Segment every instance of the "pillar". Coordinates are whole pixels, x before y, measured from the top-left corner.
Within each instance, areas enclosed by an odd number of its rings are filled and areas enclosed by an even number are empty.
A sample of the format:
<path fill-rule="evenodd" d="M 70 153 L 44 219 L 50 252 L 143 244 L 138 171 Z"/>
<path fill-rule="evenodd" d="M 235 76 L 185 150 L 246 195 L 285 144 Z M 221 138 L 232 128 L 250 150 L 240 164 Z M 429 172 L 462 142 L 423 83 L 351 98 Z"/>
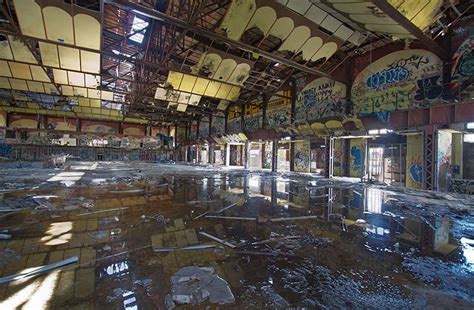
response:
<path fill-rule="evenodd" d="M 272 141 L 272 172 L 276 172 L 277 170 L 277 159 L 278 143 L 278 139 L 277 141 L 276 139 Z"/>
<path fill-rule="evenodd" d="M 435 150 L 436 140 L 436 126 L 432 125 L 424 126 L 424 189 L 429 190 L 435 190 L 436 161 L 436 154 Z"/>
<path fill-rule="evenodd" d="M 226 145 L 225 156 L 225 164 L 226 166 L 230 166 L 230 144 L 227 143 Z"/>
<path fill-rule="evenodd" d="M 249 141 L 246 141 L 244 147 L 243 145 L 243 150 L 245 157 L 243 158 L 244 162 L 244 167 L 245 169 L 249 169 L 250 150 L 250 145 Z"/>
<path fill-rule="evenodd" d="M 209 145 L 208 156 L 208 163 L 211 164 L 215 164 L 215 157 L 214 148 L 215 144 L 214 143 L 210 143 Z"/>

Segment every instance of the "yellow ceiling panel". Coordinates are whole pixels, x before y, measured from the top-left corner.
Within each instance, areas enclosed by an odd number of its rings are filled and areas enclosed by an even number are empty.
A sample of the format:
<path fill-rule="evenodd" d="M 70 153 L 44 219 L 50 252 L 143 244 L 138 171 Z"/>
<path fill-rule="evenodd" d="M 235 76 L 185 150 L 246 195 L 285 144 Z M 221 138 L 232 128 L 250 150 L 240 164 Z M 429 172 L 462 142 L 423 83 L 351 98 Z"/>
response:
<path fill-rule="evenodd" d="M 233 101 L 237 100 L 240 94 L 240 87 L 234 86 L 233 86 L 226 99 L 225 97 L 224 99 L 230 100 L 228 101 Z"/>
<path fill-rule="evenodd" d="M 61 86 L 61 90 L 63 95 L 68 96 L 73 96 L 74 94 L 73 88 L 72 86 L 62 85 Z"/>
<path fill-rule="evenodd" d="M 87 89 L 88 93 L 88 97 L 90 98 L 99 99 L 101 98 L 101 91 L 96 89 L 89 89 L 91 88 Z"/>
<path fill-rule="evenodd" d="M 85 113 L 91 113 L 91 108 L 89 107 L 82 107 L 82 112 Z"/>
<path fill-rule="evenodd" d="M 337 51 L 337 44 L 333 42 L 329 42 L 327 43 L 326 43 L 315 53 L 311 59 L 313 61 L 326 57 L 326 61 L 327 60 Z"/>
<path fill-rule="evenodd" d="M 184 75 L 181 83 L 180 90 L 188 92 L 190 92 L 192 91 L 197 79 L 197 77 L 190 75 Z"/>
<path fill-rule="evenodd" d="M 53 69 L 53 71 L 54 81 L 58 84 L 69 84 L 68 81 L 67 71 L 58 69 Z"/>
<path fill-rule="evenodd" d="M 46 93 L 51 94 L 59 94 L 59 93 L 55 85 L 51 83 L 43 83 L 43 87 L 44 87 Z"/>
<path fill-rule="evenodd" d="M 215 97 L 219 89 L 222 84 L 222 83 L 214 81 L 209 81 L 208 87 L 207 88 L 204 94 L 205 96 L 214 97 Z"/>
<path fill-rule="evenodd" d="M 300 51 L 302 52 L 302 58 L 305 60 L 310 60 L 313 55 L 321 48 L 323 44 L 323 40 L 319 37 L 311 37 L 311 38 L 307 40 L 305 44 L 302 47 Z"/>
<path fill-rule="evenodd" d="M 101 109 L 99 108 L 91 108 L 91 113 L 94 114 L 99 114 L 100 116 L 101 112 Z"/>
<path fill-rule="evenodd" d="M 47 66 L 55 67 L 60 68 L 59 59 L 57 45 L 55 44 L 46 43 L 42 42 L 39 42 L 40 51 L 41 55 L 42 63 Z"/>
<path fill-rule="evenodd" d="M 202 95 L 204 94 L 207 88 L 210 81 L 207 79 L 202 78 L 198 78 L 194 86 L 193 93 L 197 94 Z"/>
<path fill-rule="evenodd" d="M 2 59 L 13 60 L 13 56 L 8 39 L 7 41 L 3 41 L 1 45 L 0 43 L 0 58 Z"/>
<path fill-rule="evenodd" d="M 85 83 L 86 87 L 91 88 L 97 88 L 100 84 L 101 79 L 100 75 L 85 74 Z"/>
<path fill-rule="evenodd" d="M 293 29 L 294 27 L 294 23 L 292 19 L 288 17 L 280 17 L 282 18 L 278 18 L 270 30 L 269 34 L 274 36 L 282 40 L 285 40 L 289 35 Z"/>
<path fill-rule="evenodd" d="M 82 71 L 86 72 L 95 73 L 100 73 L 100 54 L 81 50 L 81 65 Z"/>
<path fill-rule="evenodd" d="M 89 107 L 90 105 L 90 100 L 86 98 L 77 98 L 77 100 L 80 106 L 85 107 Z"/>
<path fill-rule="evenodd" d="M 74 86 L 73 91 L 74 96 L 87 97 L 87 89 L 85 88 L 79 87 L 75 87 Z"/>
<path fill-rule="evenodd" d="M 75 48 L 66 47 L 62 45 L 58 46 L 60 63 L 61 68 L 79 71 L 81 70 L 81 63 L 79 50 Z"/>
<path fill-rule="evenodd" d="M 171 84 L 175 90 L 178 90 L 180 86 L 182 78 L 183 78 L 183 74 L 178 72 L 170 71 L 168 77 L 167 82 Z"/>
<path fill-rule="evenodd" d="M 68 44 L 74 45 L 73 24 L 72 18 L 70 14 L 63 10 L 57 7 L 52 6 L 48 6 L 43 9 L 44 23 L 46 30 L 47 38 L 52 41 L 56 42 L 60 42 Z"/>
<path fill-rule="evenodd" d="M 78 106 L 74 106 L 73 105 L 72 110 L 77 113 L 81 113 L 82 112 L 82 108 Z"/>
<path fill-rule="evenodd" d="M 33 80 L 38 81 L 47 82 L 51 82 L 50 78 L 49 77 L 46 73 L 42 67 L 35 65 L 30 65 L 30 68 L 32 75 Z"/>
<path fill-rule="evenodd" d="M 228 80 L 235 69 L 237 65 L 236 61 L 230 58 L 225 58 L 220 64 L 218 68 L 212 77 L 217 80 L 224 81 L 222 82 L 228 81 Z"/>
<path fill-rule="evenodd" d="M 101 43 L 101 29 L 100 22 L 95 18 L 91 16 L 84 14 L 76 14 L 74 17 L 74 26 L 75 31 L 76 45 L 79 46 L 99 50 Z"/>
<path fill-rule="evenodd" d="M 90 106 L 94 108 L 100 108 L 101 106 L 101 100 L 94 99 L 90 99 Z"/>
<path fill-rule="evenodd" d="M 19 24 L 22 34 L 33 37 L 38 38 L 46 39 L 45 30 L 43 26 L 43 19 L 40 5 L 34 0 L 14 0 L 14 5 Z"/>
<path fill-rule="evenodd" d="M 242 85 L 248 77 L 251 68 L 249 64 L 245 63 L 241 63 L 237 65 L 235 69 L 232 73 L 228 80 L 229 83 L 238 85 Z"/>
<path fill-rule="evenodd" d="M 27 105 L 28 108 L 31 109 L 35 110 L 39 110 L 39 107 L 37 103 L 32 102 L 28 102 Z"/>
<path fill-rule="evenodd" d="M 0 76 L 11 77 L 12 77 L 11 71 L 7 61 L 1 60 L 0 61 Z"/>
<path fill-rule="evenodd" d="M 306 26 L 299 26 L 295 28 L 294 28 L 290 35 L 289 36 L 278 49 L 280 51 L 289 51 L 294 52 L 299 51 L 301 47 L 311 35 L 311 30 Z"/>
<path fill-rule="evenodd" d="M 178 104 L 177 107 L 177 111 L 180 112 L 185 112 L 187 108 L 187 105 L 185 104 Z"/>
<path fill-rule="evenodd" d="M 9 64 L 13 77 L 21 79 L 24 79 L 31 80 L 32 78 L 30 70 L 29 65 L 21 63 L 13 62 L 9 62 Z"/>
<path fill-rule="evenodd" d="M 276 11 L 272 8 L 268 6 L 264 6 L 257 9 L 254 14 L 252 18 L 248 24 L 246 29 L 250 29 L 254 27 L 256 27 L 260 29 L 263 33 L 265 35 L 267 34 L 272 26 L 275 22 L 277 18 L 277 16 Z"/>
<path fill-rule="evenodd" d="M 41 82 L 31 81 L 27 81 L 28 89 L 31 91 L 35 92 L 39 92 L 44 93 L 44 88 L 42 83 Z"/>
<path fill-rule="evenodd" d="M 233 86 L 229 84 L 222 83 L 222 84 L 217 93 L 215 96 L 215 97 L 223 99 L 227 98 Z"/>
<path fill-rule="evenodd" d="M 14 59 L 21 62 L 32 63 L 37 64 L 37 61 L 34 56 L 26 45 L 17 38 L 14 37 L 10 35 L 8 36 L 9 38 L 10 46 L 13 52 Z"/>
<path fill-rule="evenodd" d="M 13 89 L 17 90 L 21 90 L 28 91 L 28 87 L 27 86 L 26 81 L 17 79 L 10 78 L 9 81 L 12 88 Z"/>
<path fill-rule="evenodd" d="M 0 77 L 0 88 L 9 89 L 11 89 L 10 83 L 9 83 L 8 79 L 4 77 Z"/>
<path fill-rule="evenodd" d="M 75 72 L 69 71 L 67 73 L 69 82 L 68 84 L 70 85 L 84 87 L 85 83 L 84 78 L 84 74 L 79 72 Z"/>
<path fill-rule="evenodd" d="M 101 97 L 104 101 L 105 100 L 113 101 L 113 92 L 107 91 L 101 91 Z"/>

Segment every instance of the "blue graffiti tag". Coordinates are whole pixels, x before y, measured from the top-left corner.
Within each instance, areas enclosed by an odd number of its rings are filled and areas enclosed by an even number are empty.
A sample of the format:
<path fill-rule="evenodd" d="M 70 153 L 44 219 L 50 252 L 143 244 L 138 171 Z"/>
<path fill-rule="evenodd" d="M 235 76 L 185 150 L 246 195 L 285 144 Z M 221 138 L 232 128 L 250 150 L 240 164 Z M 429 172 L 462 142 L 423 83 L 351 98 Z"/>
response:
<path fill-rule="evenodd" d="M 407 68 L 400 66 L 392 68 L 383 70 L 372 75 L 368 77 L 366 84 L 368 88 L 379 88 L 387 85 L 405 81 L 409 78 L 409 72 Z"/>
<path fill-rule="evenodd" d="M 414 182 L 418 184 L 422 184 L 423 180 L 423 167 L 419 164 L 411 164 L 409 167 L 409 173 L 411 178 Z"/>

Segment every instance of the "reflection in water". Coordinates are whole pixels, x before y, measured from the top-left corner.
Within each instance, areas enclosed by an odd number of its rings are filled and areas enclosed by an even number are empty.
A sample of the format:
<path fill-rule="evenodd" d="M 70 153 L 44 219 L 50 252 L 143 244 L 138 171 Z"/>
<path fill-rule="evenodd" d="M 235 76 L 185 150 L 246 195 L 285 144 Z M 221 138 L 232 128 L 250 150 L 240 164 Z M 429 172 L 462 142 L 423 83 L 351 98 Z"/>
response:
<path fill-rule="evenodd" d="M 121 277 L 129 274 L 129 264 L 127 260 L 119 262 L 113 263 L 103 268 L 99 275 L 100 278 L 109 277 Z"/>
<path fill-rule="evenodd" d="M 463 255 L 465 259 L 469 269 L 474 272 L 474 240 L 463 237 L 459 239 L 462 246 Z"/>
<path fill-rule="evenodd" d="M 383 195 L 382 191 L 378 189 L 368 188 L 367 188 L 365 192 L 366 192 L 366 202 L 365 206 L 366 208 L 365 210 L 370 212 L 373 213 L 378 213 L 376 214 L 382 213 L 382 203 Z"/>

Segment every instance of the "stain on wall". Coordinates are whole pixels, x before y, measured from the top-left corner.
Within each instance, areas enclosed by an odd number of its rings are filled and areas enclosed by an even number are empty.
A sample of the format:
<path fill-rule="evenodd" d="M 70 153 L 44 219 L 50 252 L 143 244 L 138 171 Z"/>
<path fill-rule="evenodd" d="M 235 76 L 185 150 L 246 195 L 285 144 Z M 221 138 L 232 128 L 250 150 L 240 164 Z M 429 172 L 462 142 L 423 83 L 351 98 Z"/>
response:
<path fill-rule="evenodd" d="M 145 125 L 133 124 L 125 124 L 127 123 L 123 124 L 123 134 L 128 135 L 145 136 Z"/>
<path fill-rule="evenodd" d="M 304 122 L 306 121 L 313 122 L 321 119 L 344 115 L 345 107 L 346 86 L 339 82 L 324 77 L 322 78 L 318 78 L 307 84 L 298 94 L 296 105 L 296 120 Z"/>
<path fill-rule="evenodd" d="M 449 183 L 451 179 L 451 170 L 452 148 L 452 132 L 444 130 L 438 130 L 437 151 L 437 190 L 443 192 L 447 192 L 449 188 Z"/>
<path fill-rule="evenodd" d="M 310 142 L 308 141 L 304 141 L 302 142 L 296 142 L 292 145 L 294 145 L 294 171 L 299 172 L 310 172 L 310 153 L 311 149 Z"/>
<path fill-rule="evenodd" d="M 406 167 L 405 179 L 406 187 L 416 189 L 422 189 L 424 180 L 423 169 L 424 166 L 423 161 L 424 156 L 423 151 L 423 146 L 424 140 L 422 134 L 418 134 L 416 135 L 411 135 L 407 136 Z"/>
<path fill-rule="evenodd" d="M 9 117 L 9 122 L 8 127 L 13 128 L 21 128 L 36 129 L 37 127 L 37 119 L 36 115 L 10 114 Z"/>
<path fill-rule="evenodd" d="M 7 112 L 3 111 L 0 111 L 0 127 L 7 127 L 6 121 L 7 119 Z"/>
<path fill-rule="evenodd" d="M 443 92 L 442 81 L 442 61 L 434 54 L 425 50 L 419 49 L 396 51 L 385 56 L 372 63 L 359 73 L 355 79 L 352 88 L 352 101 L 354 105 L 354 109 L 356 113 L 369 113 L 385 111 L 404 110 L 409 108 L 424 107 L 429 105 L 439 99 Z"/>
<path fill-rule="evenodd" d="M 350 177 L 362 177 L 365 173 L 365 161 L 366 155 L 367 139 L 363 138 L 358 138 L 354 139 L 350 139 Z"/>

